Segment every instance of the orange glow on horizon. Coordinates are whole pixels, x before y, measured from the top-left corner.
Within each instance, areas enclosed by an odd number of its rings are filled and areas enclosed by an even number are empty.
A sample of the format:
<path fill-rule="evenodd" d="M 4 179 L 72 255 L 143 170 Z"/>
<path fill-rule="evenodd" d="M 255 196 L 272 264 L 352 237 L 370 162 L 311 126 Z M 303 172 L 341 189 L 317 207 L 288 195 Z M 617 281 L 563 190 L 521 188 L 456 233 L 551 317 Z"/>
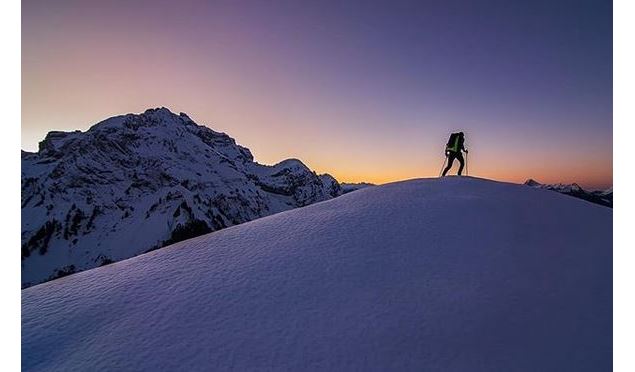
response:
<path fill-rule="evenodd" d="M 421 49 L 417 39 L 410 45 L 382 45 L 392 52 L 392 46 L 405 48 L 403 55 L 381 52 L 376 43 L 361 43 L 354 32 L 322 29 L 323 24 L 311 10 L 303 17 L 284 17 L 289 29 L 231 2 L 226 4 L 206 2 L 198 13 L 178 2 L 148 6 L 107 2 L 84 4 L 69 3 L 52 13 L 48 1 L 25 2 L 22 26 L 22 149 L 33 152 L 49 130 L 83 130 L 108 117 L 164 106 L 177 113 L 183 111 L 199 124 L 224 132 L 252 151 L 256 161 L 270 165 L 287 158 L 298 158 L 318 173 L 329 173 L 342 182 L 368 182 L 379 184 L 406 179 L 438 176 L 443 160 L 443 149 L 450 131 L 465 130 L 470 175 L 519 183 L 531 178 L 544 183 L 577 183 L 586 188 L 604 188 L 612 185 L 612 140 L 610 107 L 598 103 L 585 79 L 577 85 L 566 79 L 556 85 L 532 85 L 542 71 L 518 81 L 512 64 L 504 76 L 497 72 L 498 89 L 483 81 L 476 65 L 466 69 L 455 58 L 428 65 L 430 58 L 406 58 Z M 561 101 L 550 101 L 545 94 L 563 87 Z M 570 86 L 588 87 L 579 96 L 563 88 Z M 548 65 L 557 70 L 562 64 L 560 59 Z M 438 47 L 434 40 L 424 40 L 432 47 Z M 484 72 L 490 71 L 487 63 L 480 64 Z M 588 97 L 594 98 L 594 105 L 585 104 Z M 403 26 L 391 31 L 398 35 Z M 277 13 L 268 16 L 279 21 Z M 505 63 L 504 57 L 492 60 Z M 457 163 L 450 173 L 456 174 Z"/>

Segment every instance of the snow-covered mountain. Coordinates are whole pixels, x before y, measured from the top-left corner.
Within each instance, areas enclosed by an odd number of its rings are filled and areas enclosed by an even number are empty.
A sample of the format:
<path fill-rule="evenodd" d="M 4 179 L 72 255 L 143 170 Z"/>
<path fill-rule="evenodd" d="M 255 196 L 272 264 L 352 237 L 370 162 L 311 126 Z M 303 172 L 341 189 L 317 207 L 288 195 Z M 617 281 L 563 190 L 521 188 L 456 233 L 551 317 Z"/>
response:
<path fill-rule="evenodd" d="M 22 152 L 22 283 L 24 287 L 75 272 L 118 261 L 185 239 L 275 213 L 335 197 L 342 193 L 339 183 L 329 175 L 317 175 L 297 159 L 289 159 L 272 166 L 257 164 L 247 148 L 237 145 L 231 137 L 195 123 L 185 114 L 176 115 L 165 108 L 148 110 L 140 115 L 131 114 L 110 118 L 95 125 L 85 132 L 50 132 L 41 143 L 38 153 Z"/>
<path fill-rule="evenodd" d="M 524 184 L 528 186 L 555 191 L 564 194 L 582 199 L 597 204 L 612 208 L 613 202 L 613 193 L 612 186 L 609 190 L 595 191 L 591 191 L 585 190 L 576 183 L 568 184 L 543 184 L 529 178 Z"/>
<path fill-rule="evenodd" d="M 340 183 L 341 188 L 343 193 L 346 193 L 358 190 L 363 188 L 375 186 L 374 184 L 365 182 L 362 182 L 358 183 Z"/>
<path fill-rule="evenodd" d="M 429 371 L 608 371 L 612 364 L 612 210 L 546 190 L 467 177 L 413 180 L 362 189 L 327 201 L 248 222 L 126 260 L 22 290 L 22 366 L 25 371 L 141 370 L 146 371 L 268 370 Z"/>

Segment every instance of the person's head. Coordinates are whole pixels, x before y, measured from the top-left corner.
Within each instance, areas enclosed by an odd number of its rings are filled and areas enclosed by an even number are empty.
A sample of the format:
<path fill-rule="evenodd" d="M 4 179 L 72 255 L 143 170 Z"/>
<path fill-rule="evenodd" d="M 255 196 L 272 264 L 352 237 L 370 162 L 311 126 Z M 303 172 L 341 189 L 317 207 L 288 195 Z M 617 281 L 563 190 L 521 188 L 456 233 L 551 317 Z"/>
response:
<path fill-rule="evenodd" d="M 460 132 L 458 133 L 460 137 L 464 137 L 464 133 L 462 132 Z"/>

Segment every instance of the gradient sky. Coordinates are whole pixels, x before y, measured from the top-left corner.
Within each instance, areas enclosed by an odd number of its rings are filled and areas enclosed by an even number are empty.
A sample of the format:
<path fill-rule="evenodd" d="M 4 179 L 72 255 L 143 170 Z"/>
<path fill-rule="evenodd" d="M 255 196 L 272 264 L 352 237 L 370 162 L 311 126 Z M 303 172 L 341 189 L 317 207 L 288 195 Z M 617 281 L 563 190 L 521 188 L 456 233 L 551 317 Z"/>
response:
<path fill-rule="evenodd" d="M 531 177 L 543 182 L 577 182 L 585 187 L 600 188 L 612 185 L 612 1 L 468 1 L 116 1 L 22 0 L 22 149 L 33 151 L 49 130 L 84 130 L 106 117 L 161 106 L 188 113 L 195 121 L 231 135 L 239 143 L 251 149 L 257 161 L 270 164 L 294 156 L 319 172 L 329 172 L 341 181 L 366 181 L 380 183 L 409 178 L 437 176 L 443 160 L 443 148 L 450 131 L 466 131 L 470 175 L 519 182 Z"/>

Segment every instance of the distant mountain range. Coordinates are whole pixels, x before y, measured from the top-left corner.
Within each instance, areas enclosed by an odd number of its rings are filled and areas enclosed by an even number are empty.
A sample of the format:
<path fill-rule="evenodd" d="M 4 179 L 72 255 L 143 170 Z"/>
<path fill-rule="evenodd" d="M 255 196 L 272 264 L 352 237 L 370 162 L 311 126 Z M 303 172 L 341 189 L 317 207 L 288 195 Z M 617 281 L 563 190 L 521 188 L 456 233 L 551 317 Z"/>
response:
<path fill-rule="evenodd" d="M 195 123 L 185 114 L 175 114 L 164 108 L 110 118 L 95 125 L 85 132 L 50 132 L 41 143 L 37 153 L 22 152 L 22 286 L 26 287 L 72 273 L 118 261 L 182 240 L 286 210 L 333 198 L 343 193 L 338 181 L 328 174 L 318 175 L 296 159 L 290 159 L 271 166 L 256 163 L 248 149 L 237 144 L 231 137 Z"/>
<path fill-rule="evenodd" d="M 375 186 L 374 184 L 365 182 L 360 182 L 362 183 L 340 183 L 343 193 L 347 193 L 361 189 L 366 187 Z"/>
<path fill-rule="evenodd" d="M 543 184 L 529 178 L 524 184 L 528 186 L 550 190 L 585 200 L 597 204 L 612 208 L 613 204 L 613 191 L 612 187 L 606 190 L 598 191 L 591 191 L 585 190 L 576 183 L 568 184 Z"/>

